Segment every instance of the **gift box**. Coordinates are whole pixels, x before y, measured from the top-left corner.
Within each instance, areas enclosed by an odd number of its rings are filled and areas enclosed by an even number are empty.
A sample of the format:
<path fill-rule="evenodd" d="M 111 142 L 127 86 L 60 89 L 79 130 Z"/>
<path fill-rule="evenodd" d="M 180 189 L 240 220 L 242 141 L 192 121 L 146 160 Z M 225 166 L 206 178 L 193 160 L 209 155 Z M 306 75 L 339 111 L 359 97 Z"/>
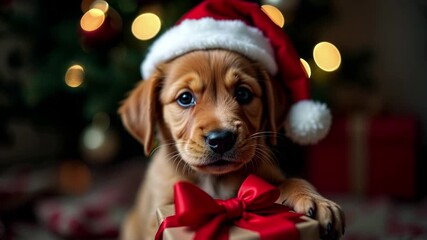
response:
<path fill-rule="evenodd" d="M 362 115 L 335 118 L 328 136 L 317 144 L 309 147 L 308 152 L 307 167 L 308 171 L 307 178 L 321 192 L 327 194 L 346 193 L 362 196 L 388 196 L 401 199 L 413 198 L 416 194 L 416 166 L 417 140 L 417 122 L 415 118 L 404 116 L 396 116 L 370 117 Z"/>
<path fill-rule="evenodd" d="M 175 205 L 169 205 L 161 207 L 157 209 L 157 217 L 159 228 L 155 239 L 165 239 L 169 240 L 176 239 L 233 239 L 237 240 L 242 239 L 248 240 L 255 239 L 265 239 L 314 240 L 319 239 L 319 222 L 300 214 L 296 213 L 288 208 L 280 204 L 275 203 L 280 193 L 279 190 L 253 175 L 251 175 L 242 185 L 236 198 L 225 200 L 217 200 L 213 199 L 206 193 L 194 185 L 189 183 L 184 183 L 184 187 L 178 183 L 175 187 Z"/>
<path fill-rule="evenodd" d="M 295 226 L 299 233 L 299 240 L 314 240 L 319 239 L 319 225 L 318 221 L 317 221 L 305 216 L 301 216 L 299 222 L 295 224 Z M 163 239 L 167 240 L 180 239 L 178 240 L 189 239 L 193 239 L 195 234 L 194 231 L 189 230 L 188 227 L 174 227 L 165 229 L 163 233 Z M 257 240 L 261 238 L 258 233 L 254 231 L 248 230 L 235 226 L 230 228 L 229 233 L 229 239 L 234 240 Z M 161 223 L 166 217 L 174 215 L 175 212 L 174 205 L 169 205 L 158 208 L 157 213 L 158 224 L 160 225 Z"/>

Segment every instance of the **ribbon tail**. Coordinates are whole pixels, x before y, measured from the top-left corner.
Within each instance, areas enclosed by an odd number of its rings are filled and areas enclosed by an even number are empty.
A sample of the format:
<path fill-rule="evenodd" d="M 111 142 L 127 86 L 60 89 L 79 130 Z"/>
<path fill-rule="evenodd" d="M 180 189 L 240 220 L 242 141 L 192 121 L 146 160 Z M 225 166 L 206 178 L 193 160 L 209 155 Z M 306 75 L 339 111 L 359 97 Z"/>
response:
<path fill-rule="evenodd" d="M 199 229 L 197 230 L 195 235 L 194 240 L 228 240 L 229 238 L 229 225 L 224 223 L 227 222 L 227 216 L 224 214 L 220 214 L 204 225 Z"/>
<path fill-rule="evenodd" d="M 180 225 L 178 221 L 178 219 L 175 215 L 173 216 L 169 216 L 164 219 L 160 225 L 157 231 L 155 238 L 155 240 L 163 240 L 163 233 L 166 228 L 175 227 L 179 227 Z"/>

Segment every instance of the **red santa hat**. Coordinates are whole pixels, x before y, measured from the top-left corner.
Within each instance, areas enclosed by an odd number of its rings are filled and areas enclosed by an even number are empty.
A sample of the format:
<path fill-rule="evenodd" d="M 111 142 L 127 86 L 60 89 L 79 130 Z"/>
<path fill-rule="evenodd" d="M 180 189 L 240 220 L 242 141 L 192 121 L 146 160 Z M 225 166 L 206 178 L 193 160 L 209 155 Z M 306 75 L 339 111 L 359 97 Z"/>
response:
<path fill-rule="evenodd" d="M 142 76 L 146 77 L 150 76 L 158 64 L 195 50 L 222 49 L 234 51 L 262 64 L 274 79 L 280 82 L 288 94 L 290 104 L 287 119 L 285 124 L 287 136 L 299 144 L 310 144 L 315 143 L 321 139 L 328 133 L 331 122 L 330 112 L 326 105 L 309 99 L 309 81 L 298 56 L 289 39 L 281 28 L 276 25 L 261 9 L 258 4 L 241 0 L 205 0 L 185 14 L 176 25 L 155 40 L 141 66 Z"/>

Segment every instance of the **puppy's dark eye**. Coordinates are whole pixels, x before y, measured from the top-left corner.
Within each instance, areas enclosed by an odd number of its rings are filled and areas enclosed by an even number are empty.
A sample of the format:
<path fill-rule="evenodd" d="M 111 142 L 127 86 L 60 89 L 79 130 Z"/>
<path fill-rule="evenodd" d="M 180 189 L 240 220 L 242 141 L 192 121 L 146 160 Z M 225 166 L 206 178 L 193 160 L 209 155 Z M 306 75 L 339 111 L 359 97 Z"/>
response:
<path fill-rule="evenodd" d="M 192 93 L 187 91 L 188 92 L 183 92 L 182 94 L 178 96 L 177 100 L 176 100 L 179 105 L 183 107 L 189 107 L 195 105 L 195 99 Z"/>
<path fill-rule="evenodd" d="M 235 97 L 238 103 L 239 102 L 241 104 L 246 104 L 250 102 L 253 98 L 253 94 L 249 88 L 242 86 L 240 86 L 236 88 L 235 93 Z"/>

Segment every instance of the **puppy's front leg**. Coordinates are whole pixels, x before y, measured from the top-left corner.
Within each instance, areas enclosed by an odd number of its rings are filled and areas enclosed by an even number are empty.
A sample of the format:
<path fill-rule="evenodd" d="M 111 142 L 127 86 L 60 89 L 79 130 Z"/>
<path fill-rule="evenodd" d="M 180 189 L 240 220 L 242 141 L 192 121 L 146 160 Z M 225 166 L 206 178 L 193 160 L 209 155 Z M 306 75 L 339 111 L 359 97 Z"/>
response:
<path fill-rule="evenodd" d="M 306 215 L 319 221 L 322 229 L 320 233 L 323 239 L 339 239 L 344 234 L 345 224 L 345 219 L 343 211 L 339 205 L 325 198 L 318 193 L 311 184 L 304 180 L 295 178 L 296 179 L 289 179 L 280 185 L 281 194 L 278 201 L 284 205 L 288 206 L 298 212 Z"/>

